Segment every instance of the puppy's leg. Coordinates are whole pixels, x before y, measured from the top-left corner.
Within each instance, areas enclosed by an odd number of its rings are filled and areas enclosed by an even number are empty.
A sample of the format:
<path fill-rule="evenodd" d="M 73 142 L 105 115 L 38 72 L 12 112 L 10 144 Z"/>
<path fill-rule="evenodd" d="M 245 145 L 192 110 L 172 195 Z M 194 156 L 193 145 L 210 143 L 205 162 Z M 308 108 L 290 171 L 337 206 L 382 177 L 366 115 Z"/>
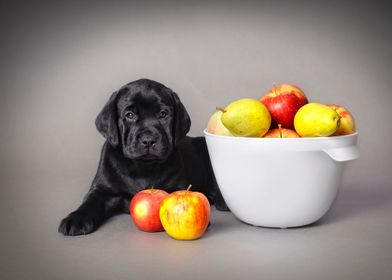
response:
<path fill-rule="evenodd" d="M 224 211 L 230 211 L 230 210 L 227 205 L 219 189 L 218 190 L 217 195 L 216 195 L 214 203 L 217 210 Z"/>
<path fill-rule="evenodd" d="M 62 220 L 57 230 L 62 234 L 71 236 L 88 234 L 94 231 L 109 218 L 123 209 L 123 205 L 126 204 L 125 199 L 121 197 L 113 197 L 96 190 L 91 190 L 86 196 L 84 201 L 77 210 L 72 212 Z"/>

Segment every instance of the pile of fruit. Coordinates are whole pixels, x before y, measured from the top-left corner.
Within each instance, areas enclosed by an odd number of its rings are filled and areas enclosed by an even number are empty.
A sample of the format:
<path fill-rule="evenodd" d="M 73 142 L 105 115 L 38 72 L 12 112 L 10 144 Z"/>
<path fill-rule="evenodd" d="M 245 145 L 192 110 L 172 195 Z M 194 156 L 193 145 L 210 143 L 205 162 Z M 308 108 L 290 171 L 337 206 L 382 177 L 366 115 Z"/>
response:
<path fill-rule="evenodd" d="M 291 84 L 282 84 L 274 87 L 258 100 L 250 98 L 241 99 L 233 102 L 223 109 L 219 108 L 209 119 L 207 131 L 213 134 L 229 136 L 276 138 L 319 137 L 346 135 L 356 132 L 354 119 L 350 112 L 344 107 L 336 105 L 326 105 L 318 103 L 309 103 L 307 98 L 301 89 Z M 210 205 L 207 198 L 201 193 L 190 191 L 190 185 L 187 190 L 176 191 L 170 194 L 163 190 L 157 189 L 148 189 L 138 192 L 132 199 L 130 203 L 130 215 L 135 225 L 142 231 L 151 232 L 165 231 L 172 238 L 180 240 L 191 240 L 200 238 L 205 232 L 210 220 Z"/>
<path fill-rule="evenodd" d="M 191 240 L 200 238 L 207 229 L 210 219 L 210 205 L 208 200 L 205 195 L 199 192 L 190 191 L 191 185 L 187 189 L 174 192 L 170 194 L 163 190 L 157 189 L 148 189 L 140 191 L 133 197 L 130 203 L 130 214 L 134 223 L 140 230 L 148 232 L 155 232 L 164 231 L 173 238 L 179 240 Z"/>
<path fill-rule="evenodd" d="M 223 109 L 217 107 L 217 111 L 210 117 L 206 131 L 213 134 L 228 136 L 277 138 L 321 137 L 345 135 L 354 133 L 356 131 L 354 119 L 351 113 L 345 108 L 339 105 L 331 104 L 309 103 L 307 98 L 303 91 L 298 87 L 291 84 L 282 84 L 272 88 L 271 90 L 259 99 L 245 98 L 233 102 Z"/>

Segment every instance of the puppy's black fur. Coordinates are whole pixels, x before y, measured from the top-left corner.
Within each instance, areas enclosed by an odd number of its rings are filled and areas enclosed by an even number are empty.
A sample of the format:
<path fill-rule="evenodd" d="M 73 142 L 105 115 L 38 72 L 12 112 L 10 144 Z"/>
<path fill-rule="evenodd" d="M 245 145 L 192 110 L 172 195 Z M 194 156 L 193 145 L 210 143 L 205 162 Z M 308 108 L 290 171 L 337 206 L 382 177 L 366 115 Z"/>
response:
<path fill-rule="evenodd" d="M 157 82 L 146 79 L 141 79 L 130 83 L 124 86 L 118 91 L 114 92 L 99 114 L 96 120 L 96 128 L 107 140 L 103 147 L 97 173 L 88 192 L 79 208 L 71 213 L 61 221 L 58 230 L 65 235 L 78 235 L 92 233 L 109 218 L 117 213 L 129 213 L 129 201 L 138 191 L 153 187 L 165 190 L 169 192 L 186 188 L 189 184 L 193 185 L 192 190 L 204 193 L 212 204 L 219 210 L 228 210 L 217 186 L 211 165 L 204 137 L 193 138 L 185 136 L 190 128 L 191 122 L 188 113 L 175 92 Z"/>

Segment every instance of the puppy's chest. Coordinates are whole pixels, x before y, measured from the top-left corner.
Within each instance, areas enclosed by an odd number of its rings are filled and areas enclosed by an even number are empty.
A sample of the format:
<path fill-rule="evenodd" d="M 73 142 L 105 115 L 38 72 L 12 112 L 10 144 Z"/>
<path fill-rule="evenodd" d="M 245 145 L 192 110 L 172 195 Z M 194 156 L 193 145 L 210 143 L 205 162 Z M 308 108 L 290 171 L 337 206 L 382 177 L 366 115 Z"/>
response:
<path fill-rule="evenodd" d="M 185 189 L 189 183 L 187 178 L 184 173 L 179 170 L 175 171 L 165 170 L 161 170 L 158 172 L 143 172 L 143 174 L 128 174 L 126 181 L 126 189 L 127 193 L 133 195 L 142 190 L 152 188 L 158 189 L 162 189 L 170 192 L 176 190 Z"/>

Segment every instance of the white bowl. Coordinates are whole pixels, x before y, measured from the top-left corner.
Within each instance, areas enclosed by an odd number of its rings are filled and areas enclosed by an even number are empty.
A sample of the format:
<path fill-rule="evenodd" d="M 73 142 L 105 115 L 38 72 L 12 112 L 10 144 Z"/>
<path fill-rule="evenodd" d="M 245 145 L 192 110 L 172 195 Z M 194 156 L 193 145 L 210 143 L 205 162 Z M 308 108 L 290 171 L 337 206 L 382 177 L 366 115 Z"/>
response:
<path fill-rule="evenodd" d="M 308 138 L 254 138 L 223 136 L 211 134 L 204 130 L 208 149 L 216 179 L 226 203 L 234 215 L 239 219 L 247 223 L 258 226 L 284 228 L 302 226 L 315 222 L 323 216 L 331 206 L 336 196 L 346 162 L 359 158 L 359 152 L 357 146 L 358 133 L 344 136 Z"/>

